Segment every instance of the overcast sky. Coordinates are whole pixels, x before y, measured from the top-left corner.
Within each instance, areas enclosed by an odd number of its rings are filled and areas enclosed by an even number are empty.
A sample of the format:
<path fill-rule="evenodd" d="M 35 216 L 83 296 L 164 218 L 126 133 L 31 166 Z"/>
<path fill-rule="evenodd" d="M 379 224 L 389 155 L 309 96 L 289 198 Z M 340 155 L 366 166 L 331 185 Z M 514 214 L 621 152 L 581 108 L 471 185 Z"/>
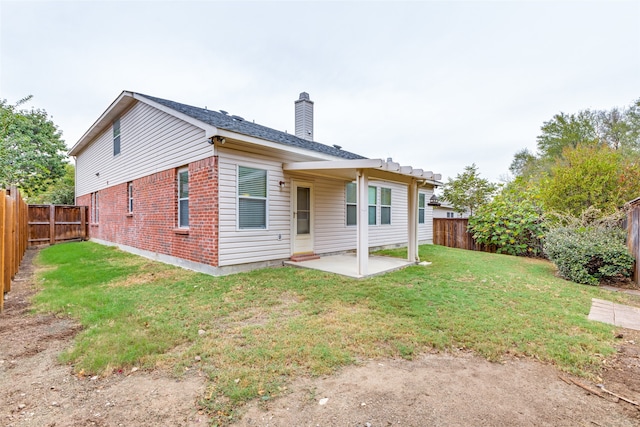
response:
<path fill-rule="evenodd" d="M 62 131 L 67 145 L 71 147 L 124 89 L 216 110 L 222 109 L 278 130 L 294 132 L 294 100 L 305 90 L 315 103 L 314 139 L 372 158 L 392 157 L 394 161 L 453 177 L 475 161 L 482 175 L 496 182 L 507 173 L 514 153 L 523 148 L 534 150 L 541 125 L 556 113 L 627 106 L 640 97 L 640 1 L 380 1 L 376 2 L 166 1 L 0 1 L 0 97 L 12 103 L 32 93 L 32 106 L 45 109 Z"/>

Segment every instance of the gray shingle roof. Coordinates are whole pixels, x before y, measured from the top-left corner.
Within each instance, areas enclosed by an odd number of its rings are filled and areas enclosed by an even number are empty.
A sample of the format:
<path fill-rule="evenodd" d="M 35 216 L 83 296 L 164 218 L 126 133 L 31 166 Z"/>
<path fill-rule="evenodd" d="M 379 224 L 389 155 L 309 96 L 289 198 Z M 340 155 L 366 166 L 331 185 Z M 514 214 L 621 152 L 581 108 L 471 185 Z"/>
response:
<path fill-rule="evenodd" d="M 290 146 L 309 150 L 345 159 L 363 159 L 366 157 L 320 143 L 299 138 L 294 135 L 288 133 L 275 130 L 264 126 L 243 120 L 239 120 L 236 116 L 232 116 L 217 112 L 151 96 L 143 94 L 139 95 L 198 120 L 218 128 Z"/>

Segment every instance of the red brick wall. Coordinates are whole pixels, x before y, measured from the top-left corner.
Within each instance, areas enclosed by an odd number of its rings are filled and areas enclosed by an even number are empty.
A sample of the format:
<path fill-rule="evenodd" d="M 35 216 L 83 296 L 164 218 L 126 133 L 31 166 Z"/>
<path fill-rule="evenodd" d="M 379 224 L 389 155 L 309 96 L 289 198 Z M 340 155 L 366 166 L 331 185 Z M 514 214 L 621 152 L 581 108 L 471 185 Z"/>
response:
<path fill-rule="evenodd" d="M 91 237 L 218 267 L 218 171 L 217 156 L 209 158 L 189 164 L 189 226 L 188 231 L 177 229 L 177 169 L 166 170 L 133 181 L 133 214 L 128 214 L 128 200 L 127 183 L 112 186 L 99 191 L 99 222 L 90 226 Z M 91 195 L 77 197 L 76 204 L 91 206 Z"/>

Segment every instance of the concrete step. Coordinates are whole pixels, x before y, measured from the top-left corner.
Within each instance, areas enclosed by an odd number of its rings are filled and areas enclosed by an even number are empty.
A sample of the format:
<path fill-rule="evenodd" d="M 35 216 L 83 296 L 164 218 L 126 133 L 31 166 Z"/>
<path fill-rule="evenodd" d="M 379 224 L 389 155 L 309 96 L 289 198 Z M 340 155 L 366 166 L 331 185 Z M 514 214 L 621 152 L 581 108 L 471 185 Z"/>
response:
<path fill-rule="evenodd" d="M 294 262 L 299 262 L 313 260 L 320 259 L 320 256 L 317 255 L 313 253 L 309 253 L 307 254 L 297 254 L 290 257 L 290 260 Z"/>

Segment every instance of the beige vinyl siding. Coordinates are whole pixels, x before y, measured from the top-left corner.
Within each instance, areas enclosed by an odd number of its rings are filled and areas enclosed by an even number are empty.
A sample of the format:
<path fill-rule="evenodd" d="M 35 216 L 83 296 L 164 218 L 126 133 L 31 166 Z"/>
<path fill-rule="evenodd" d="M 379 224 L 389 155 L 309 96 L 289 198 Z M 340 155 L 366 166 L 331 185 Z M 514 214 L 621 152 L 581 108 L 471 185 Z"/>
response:
<path fill-rule="evenodd" d="M 79 196 L 93 192 L 103 188 L 126 182 L 168 169 L 186 165 L 213 155 L 213 147 L 206 141 L 204 130 L 192 125 L 146 104 L 138 102 L 120 117 L 121 139 L 121 151 L 119 155 L 113 156 L 113 131 L 111 125 L 76 157 L 76 169 L 78 173 L 76 181 L 76 195 Z"/>
<path fill-rule="evenodd" d="M 346 211 L 345 188 L 346 182 L 341 180 L 315 179 L 315 242 L 314 249 L 317 254 L 354 250 L 356 246 L 357 230 L 355 226 L 346 226 Z M 380 201 L 380 187 L 391 188 L 392 203 L 391 208 L 391 225 L 380 225 L 380 219 L 381 211 L 379 205 L 377 211 L 377 225 L 369 225 L 369 247 L 375 247 L 391 245 L 406 244 L 408 240 L 408 220 L 407 203 L 408 191 L 406 185 L 381 181 L 371 181 L 368 185 L 377 187 L 378 205 Z M 432 210 L 427 206 L 425 210 L 425 224 L 419 224 L 419 242 L 432 242 Z M 427 200 L 432 195 L 432 190 L 419 190 L 427 195 Z"/>
<path fill-rule="evenodd" d="M 219 164 L 219 265 L 224 266 L 287 258 L 291 255 L 290 232 L 290 203 L 289 198 L 291 181 L 283 176 L 282 162 L 271 156 L 267 151 L 263 154 L 242 152 L 228 149 L 223 146 L 218 149 Z M 243 166 L 267 170 L 267 228 L 240 230 L 237 226 L 237 166 Z M 278 183 L 286 180 L 286 184 L 282 189 Z"/>
<path fill-rule="evenodd" d="M 433 193 L 433 189 L 420 189 L 419 192 L 425 194 L 425 224 L 418 224 L 418 240 L 420 244 L 433 243 L 433 207 L 428 205 L 429 200 Z"/>
<path fill-rule="evenodd" d="M 354 226 L 346 226 L 346 199 L 345 188 L 346 182 L 342 180 L 317 179 L 315 183 L 315 204 L 316 208 L 315 217 L 315 237 L 314 248 L 316 253 L 328 253 L 356 249 L 357 228 Z"/>

